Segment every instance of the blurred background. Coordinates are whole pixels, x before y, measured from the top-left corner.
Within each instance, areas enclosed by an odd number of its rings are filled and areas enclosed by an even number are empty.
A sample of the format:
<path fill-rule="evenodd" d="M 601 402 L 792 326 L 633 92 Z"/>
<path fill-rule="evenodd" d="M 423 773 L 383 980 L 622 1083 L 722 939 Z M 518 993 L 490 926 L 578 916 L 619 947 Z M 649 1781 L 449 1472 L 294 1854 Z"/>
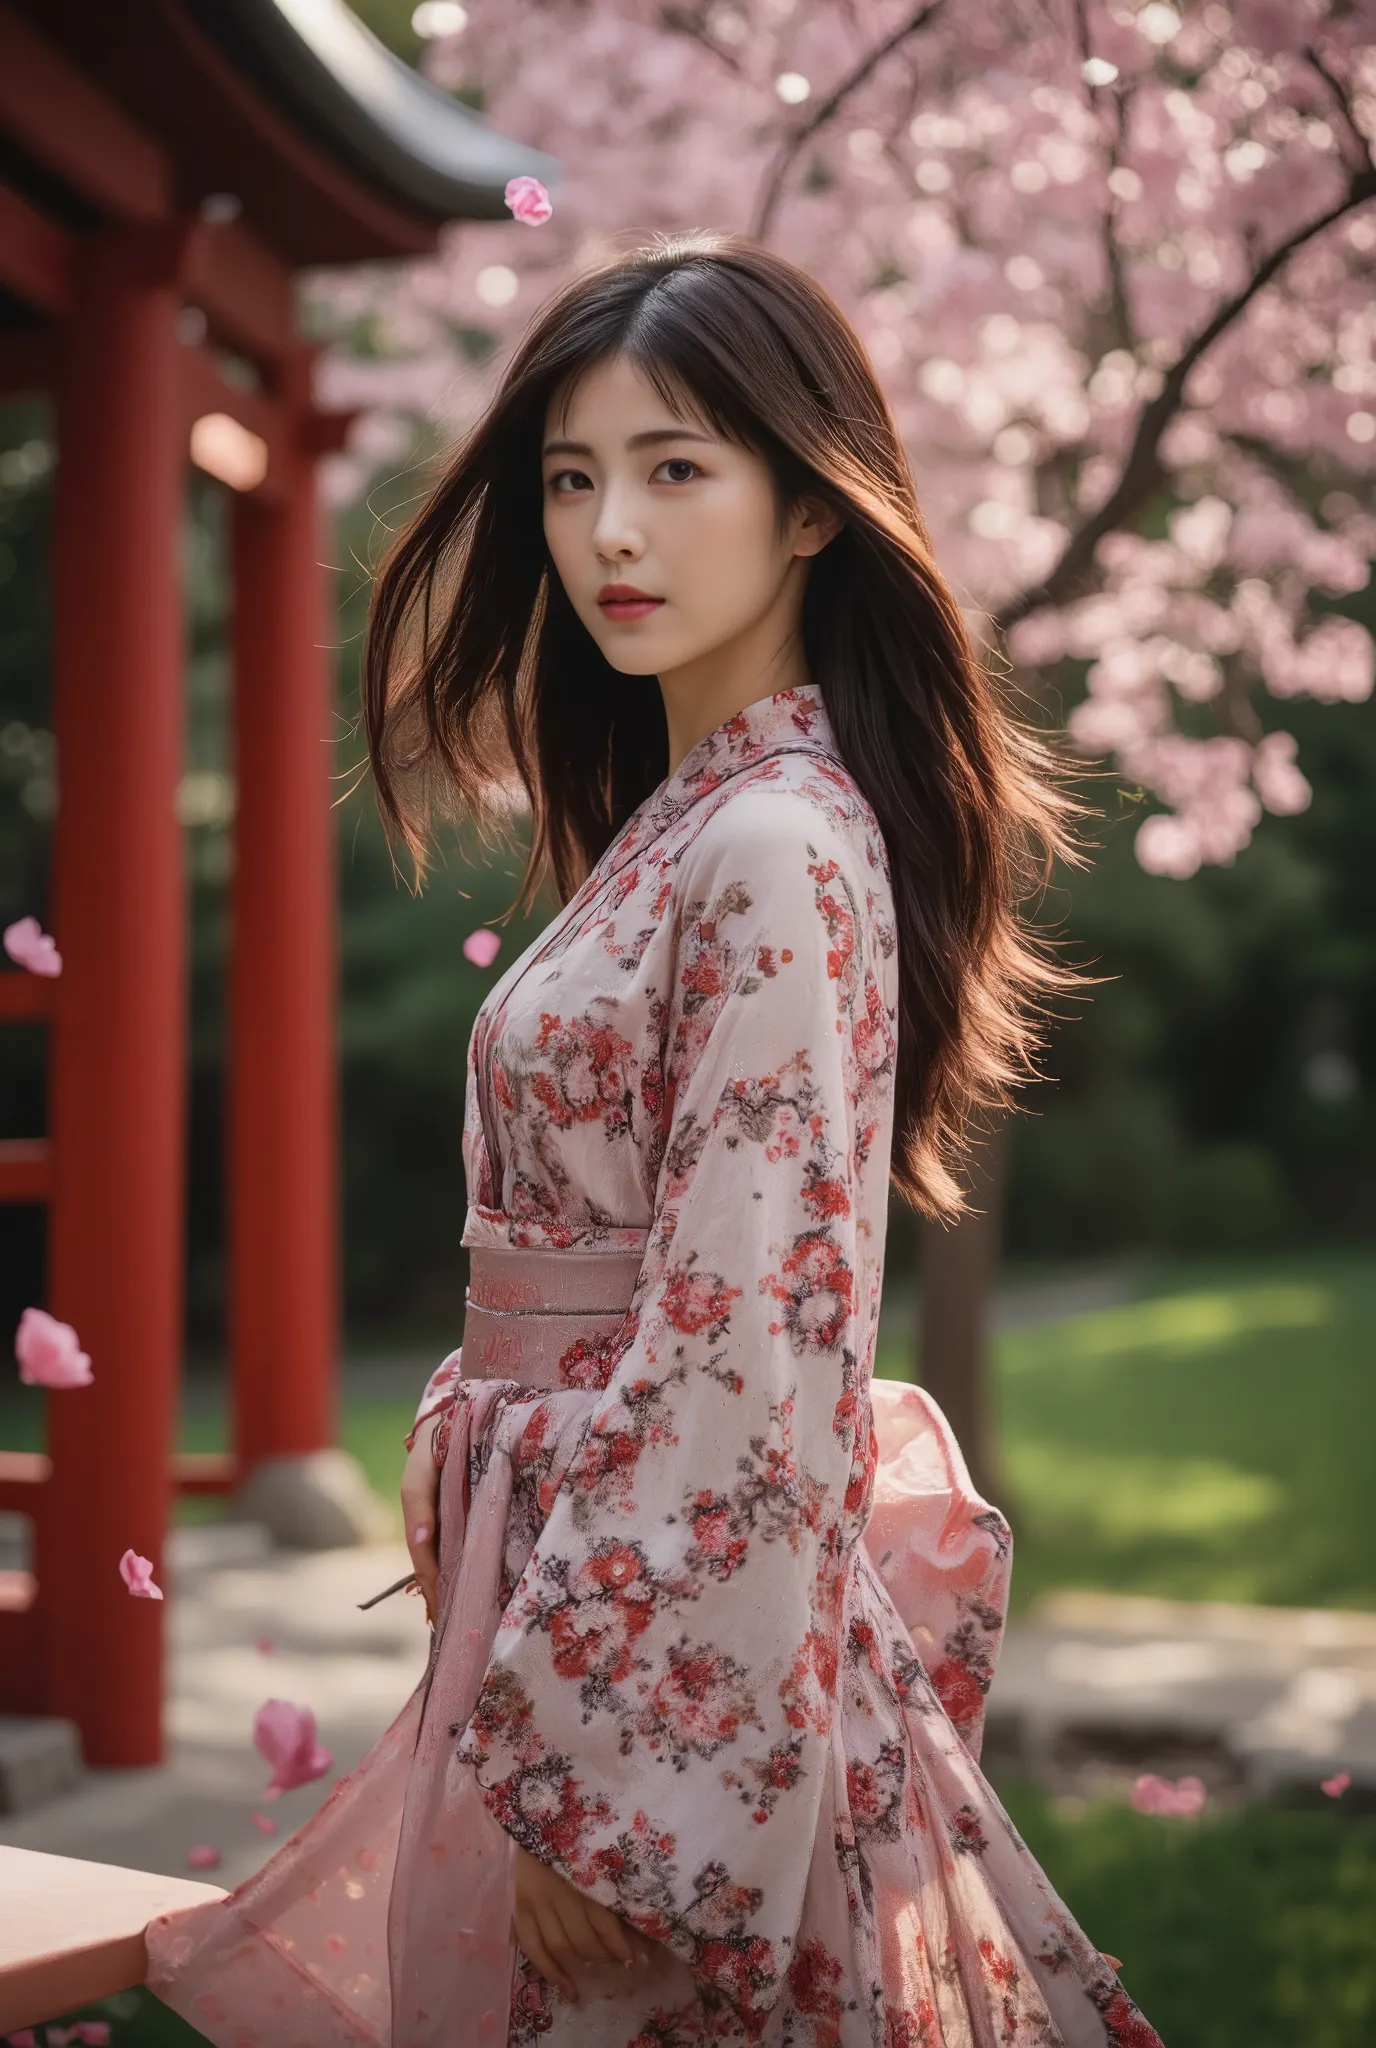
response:
<path fill-rule="evenodd" d="M 360 765 L 356 677 L 371 565 L 485 395 L 526 318 L 564 274 L 649 229 L 744 227 L 817 272 L 865 337 L 909 448 L 938 557 L 989 631 L 1027 715 L 1070 746 L 1095 812 L 1087 867 L 1053 877 L 1039 914 L 1099 983 L 1053 1025 L 1041 1082 L 995 1146 L 963 1247 L 893 1208 L 878 1371 L 934 1385 L 1015 1530 L 1015 1613 L 1111 1658 L 1113 1643 L 1242 1641 L 1242 1607 L 1334 1615 L 1332 1665 L 1357 1674 L 1328 1749 L 1300 1731 L 1296 1765 L 1259 1780 L 1199 1701 L 1064 1734 L 1053 1754 L 991 1716 L 991 1768 L 1030 1842 L 1172 2048 L 1353 2048 L 1376 2039 L 1376 1637 L 1362 1631 L 1376 1607 L 1376 715 L 1371 693 L 1376 444 L 1375 38 L 1362 9 L 1231 4 L 908 9 L 876 0 L 735 0 L 712 6 L 355 0 L 354 11 L 396 56 L 565 168 L 549 223 L 456 226 L 433 257 L 307 279 L 302 298 L 323 397 L 358 414 L 348 445 L 326 463 L 333 569 L 345 1332 L 343 1440 L 390 1499 L 419 1389 L 462 1325 L 464 1049 L 483 994 L 556 906 L 504 924 L 522 869 L 523 821 L 501 854 L 457 831 L 423 895 L 397 878 Z M 229 700 L 226 484 L 195 471 L 182 530 L 188 731 L 178 802 L 191 939 L 185 1449 L 224 1444 L 224 957 L 236 803 Z M 52 421 L 40 401 L 0 401 L 0 923 L 45 913 L 57 777 L 49 686 Z M 44 1036 L 38 1025 L 0 1032 L 0 1135 L 28 1138 L 45 1124 Z M 43 1212 L 15 1206 L 0 1218 L 0 1325 L 45 1296 Z M 1132 1812 L 1126 1789 L 1143 1769 L 1202 1773 L 1210 1804 L 1188 1824 Z M 42 1443 L 40 1395 L 4 1386 L 0 1445 Z M 503 937 L 493 968 L 465 960 L 464 938 L 491 923 Z M 1340 1800 L 1318 1786 L 1340 1763 L 1353 1781 Z M 1254 1640 L 1292 1641 L 1264 1618 Z"/>

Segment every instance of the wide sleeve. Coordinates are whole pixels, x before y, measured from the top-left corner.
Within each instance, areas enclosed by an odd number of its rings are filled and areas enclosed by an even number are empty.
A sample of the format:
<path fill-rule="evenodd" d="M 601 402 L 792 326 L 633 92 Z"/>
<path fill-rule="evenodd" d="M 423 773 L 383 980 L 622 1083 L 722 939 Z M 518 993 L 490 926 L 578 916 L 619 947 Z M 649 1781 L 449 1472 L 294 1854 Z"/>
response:
<path fill-rule="evenodd" d="M 868 1394 L 887 1207 L 893 1076 L 892 922 L 887 880 L 857 822 L 833 820 L 795 790 L 748 791 L 724 804 L 684 854 L 676 879 L 676 939 L 665 1035 L 665 1119 L 651 1226 L 620 1357 L 507 1610 L 459 1756 L 473 1762 L 487 1807 L 519 1844 L 683 1957 L 711 2003 L 719 1993 L 755 2039 L 788 1971 L 829 1772 L 844 1580 L 872 1492 L 874 1446 Z"/>

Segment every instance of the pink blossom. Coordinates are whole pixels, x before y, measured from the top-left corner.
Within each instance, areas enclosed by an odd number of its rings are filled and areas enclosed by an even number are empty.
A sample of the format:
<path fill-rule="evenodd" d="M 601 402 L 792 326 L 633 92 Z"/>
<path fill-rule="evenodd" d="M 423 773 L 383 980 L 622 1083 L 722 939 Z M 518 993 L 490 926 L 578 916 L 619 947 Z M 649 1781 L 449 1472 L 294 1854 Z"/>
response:
<path fill-rule="evenodd" d="M 270 1655 L 275 1653 L 277 1646 L 275 1638 L 267 1634 L 260 1634 L 255 1638 L 254 1647 L 259 1654 Z"/>
<path fill-rule="evenodd" d="M 463 956 L 478 967 L 485 969 L 491 966 L 501 948 L 501 939 L 499 935 L 487 928 L 479 928 L 465 938 L 462 947 Z"/>
<path fill-rule="evenodd" d="M 510 180 L 505 189 L 504 199 L 517 221 L 530 225 L 541 225 L 550 219 L 553 212 L 552 202 L 544 185 L 535 177 L 522 175 Z"/>
<path fill-rule="evenodd" d="M 274 1819 L 255 1810 L 250 1816 L 252 1822 L 259 1832 L 265 1835 L 272 1835 L 276 1833 L 278 1824 Z"/>
<path fill-rule="evenodd" d="M 131 1596 L 162 1601 L 164 1593 L 154 1582 L 151 1576 L 154 1568 L 152 1562 L 131 1549 L 127 1549 L 120 1559 L 119 1567 L 120 1573 Z"/>
<path fill-rule="evenodd" d="M 39 976 L 50 978 L 60 975 L 62 970 L 62 958 L 52 937 L 44 933 L 36 917 L 27 916 L 9 925 L 3 932 L 4 950 L 16 964 Z"/>
<path fill-rule="evenodd" d="M 1325 1795 L 1331 1798 L 1340 1798 L 1348 1789 L 1351 1783 L 1351 1772 L 1342 1770 L 1332 1776 L 1321 1781 L 1320 1788 Z"/>
<path fill-rule="evenodd" d="M 56 1319 L 41 1309 L 31 1306 L 23 1312 L 15 1335 L 15 1353 L 23 1383 L 59 1389 L 71 1389 L 91 1385 L 93 1376 L 90 1357 L 82 1351 L 74 1328 Z"/>
<path fill-rule="evenodd" d="M 1194 1817 L 1204 1806 L 1207 1795 L 1202 1781 L 1196 1776 L 1184 1776 L 1175 1782 L 1153 1774 L 1143 1774 L 1134 1781 L 1131 1793 L 1131 1803 L 1138 1812 L 1160 1816 Z"/>
<path fill-rule="evenodd" d="M 1296 765 L 1297 743 L 1292 735 L 1280 730 L 1265 736 L 1257 745 L 1254 753 L 1253 782 L 1267 809 L 1276 814 L 1292 814 L 1304 810 L 1313 798 L 1311 786 Z"/>
<path fill-rule="evenodd" d="M 256 1749 L 272 1767 L 273 1775 L 264 1795 L 269 1799 L 321 1777 L 332 1768 L 333 1754 L 318 1743 L 314 1712 L 278 1699 L 268 1699 L 255 1714 L 253 1738 Z"/>
<path fill-rule="evenodd" d="M 220 1851 L 209 1844 L 197 1844 L 189 1850 L 186 1860 L 188 1867 L 194 1869 L 208 1869 L 217 1867 L 222 1860 Z"/>
<path fill-rule="evenodd" d="M 6 2035 L 6 2040 L 11 2048 L 36 2048 L 35 2036 L 32 2028 L 25 2027 Z"/>
<path fill-rule="evenodd" d="M 323 364 L 332 403 L 365 410 L 339 488 L 364 489 L 373 465 L 398 461 L 398 435 L 437 418 L 456 435 L 480 414 L 538 291 L 542 296 L 625 234 L 629 213 L 671 233 L 707 221 L 747 231 L 801 117 L 774 90 L 781 72 L 802 71 L 816 106 L 873 57 L 864 88 L 835 109 L 785 177 L 761 239 L 817 277 L 857 324 L 908 448 L 939 561 L 978 610 L 1014 610 L 1115 493 L 1144 415 L 1183 349 L 1233 301 L 1245 305 L 1195 361 L 1162 443 L 1168 539 L 1144 537 L 1140 494 L 1099 546 L 1083 602 L 1062 592 L 1018 628 L 1010 652 L 1029 667 L 1082 658 L 1096 666 L 1071 732 L 1162 803 L 1136 841 L 1145 865 L 1172 876 L 1236 858 L 1267 811 L 1295 810 L 1306 788 L 1296 761 L 1242 746 L 1240 763 L 1209 752 L 1200 731 L 1237 692 L 1357 703 L 1373 689 L 1370 630 L 1313 604 L 1363 588 L 1374 544 L 1367 504 L 1376 451 L 1348 422 L 1368 410 L 1370 208 L 1307 234 L 1342 198 L 1353 160 L 1337 98 L 1363 105 L 1376 55 L 1370 8 L 1337 10 L 1325 0 L 1225 0 L 1208 10 L 1088 6 L 1083 31 L 1120 81 L 1092 87 L 1066 13 L 991 0 L 977 9 L 942 9 L 902 48 L 882 54 L 884 7 L 837 9 L 830 0 L 736 0 L 730 9 L 656 9 L 616 0 L 549 9 L 538 38 L 509 0 L 467 0 L 464 34 L 431 43 L 426 67 L 441 83 L 482 76 L 487 118 L 578 166 L 556 215 L 536 180 L 512 180 L 507 223 L 446 237 L 437 253 L 399 271 L 338 276 L 315 287 L 347 337 L 370 324 L 383 352 Z M 1294 235 L 1298 250 L 1251 296 L 1258 263 Z M 1334 479 L 1317 510 L 1284 480 L 1316 473 Z M 1112 278 L 1125 306 L 1124 334 L 1105 336 L 1102 311 Z M 455 342 L 475 327 L 497 345 L 481 355 Z M 1189 744 L 1169 747 L 1189 707 Z M 515 225 L 549 224 L 535 246 Z"/>

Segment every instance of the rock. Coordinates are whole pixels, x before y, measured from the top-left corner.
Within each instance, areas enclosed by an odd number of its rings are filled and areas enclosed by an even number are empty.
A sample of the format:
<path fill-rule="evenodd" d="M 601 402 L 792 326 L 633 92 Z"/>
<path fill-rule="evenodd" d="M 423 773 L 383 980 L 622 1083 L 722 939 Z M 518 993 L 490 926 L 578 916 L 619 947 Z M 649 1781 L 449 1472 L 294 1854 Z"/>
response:
<path fill-rule="evenodd" d="M 352 1455 L 336 1447 L 307 1454 L 270 1458 L 258 1463 L 236 1495 L 236 1514 L 264 1525 L 278 1543 L 304 1549 L 326 1549 L 392 1540 L 396 1534 L 393 1513 L 369 1486 L 361 1465 Z"/>
<path fill-rule="evenodd" d="M 75 1723 L 55 1717 L 0 1717 L 0 1814 L 19 1815 L 76 1788 L 82 1779 L 83 1767 L 79 1734 Z"/>

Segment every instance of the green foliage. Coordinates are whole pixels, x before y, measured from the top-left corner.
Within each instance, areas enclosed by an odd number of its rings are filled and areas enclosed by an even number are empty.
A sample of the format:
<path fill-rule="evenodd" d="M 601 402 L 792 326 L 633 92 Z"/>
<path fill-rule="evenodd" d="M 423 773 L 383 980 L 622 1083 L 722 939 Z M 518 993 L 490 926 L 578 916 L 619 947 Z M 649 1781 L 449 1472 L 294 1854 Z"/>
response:
<path fill-rule="evenodd" d="M 1366 2048 L 1376 2036 L 1376 1947 L 1370 1936 L 1376 1893 L 1376 1823 L 1370 1815 L 1265 1808 L 1226 1812 L 1191 1823 L 1149 1818 L 1107 1801 L 1069 1812 L 1016 1781 L 999 1790 L 1028 1846 L 1093 1942 L 1122 1961 L 1121 1980 L 1170 2048 Z"/>
<path fill-rule="evenodd" d="M 1140 870 L 1130 844 L 1139 813 L 1128 798 L 1091 787 L 1090 798 L 1108 813 L 1095 832 L 1100 845 L 1088 872 L 1062 878 L 1047 907 L 1062 924 L 1072 956 L 1104 978 L 1056 1029 L 1045 1064 L 1054 1081 L 1030 1091 L 1017 1138 L 1008 1217 L 1008 1246 L 1022 1255 L 1072 1255 L 1128 1247 L 1227 1252 L 1291 1241 L 1370 1241 L 1376 1230 L 1376 704 L 1270 706 L 1275 722 L 1295 732 L 1315 796 L 1310 810 L 1290 818 L 1267 817 L 1233 867 L 1206 869 L 1185 884 Z"/>

